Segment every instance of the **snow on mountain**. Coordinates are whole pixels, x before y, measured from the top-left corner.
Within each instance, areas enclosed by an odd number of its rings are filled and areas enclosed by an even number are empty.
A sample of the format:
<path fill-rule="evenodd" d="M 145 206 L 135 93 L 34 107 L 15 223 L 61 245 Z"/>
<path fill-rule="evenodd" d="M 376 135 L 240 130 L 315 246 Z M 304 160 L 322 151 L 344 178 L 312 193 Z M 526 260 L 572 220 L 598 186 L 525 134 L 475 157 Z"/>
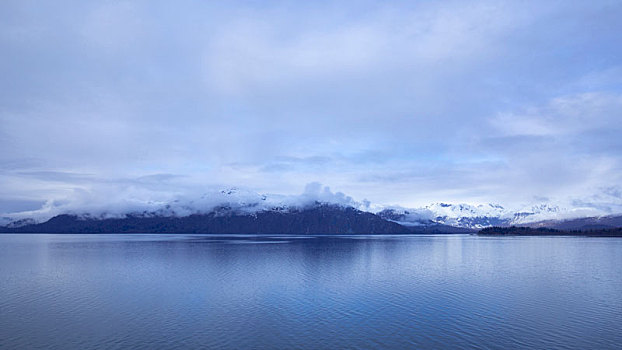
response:
<path fill-rule="evenodd" d="M 478 205 L 460 204 L 434 203 L 424 208 L 434 213 L 434 221 L 447 225 L 471 228 L 480 228 L 490 226 L 502 225 L 506 224 L 509 214 L 505 208 L 499 205 L 495 204 Z"/>
<path fill-rule="evenodd" d="M 546 204 L 541 204 L 535 205 L 515 211 L 512 220 L 511 224 L 517 225 L 520 224 L 524 224 L 544 220 L 557 219 L 561 219 L 570 210 L 563 209 L 556 205 L 551 205 L 544 203 Z"/>
<path fill-rule="evenodd" d="M 495 226 L 523 225 L 543 221 L 560 221 L 583 217 L 596 217 L 609 214 L 588 206 L 571 205 L 570 209 L 549 203 L 530 205 L 511 209 L 498 204 L 465 204 L 435 203 L 419 208 L 405 208 L 398 206 L 384 206 L 372 205 L 367 201 L 356 201 L 340 192 L 334 192 L 318 183 L 311 183 L 306 186 L 303 194 L 289 195 L 261 194 L 244 188 L 209 189 L 197 195 L 164 195 L 158 198 L 141 199 L 140 194 L 132 193 L 115 197 L 107 193 L 78 191 L 70 198 L 48 201 L 40 210 L 0 215 L 0 226 L 16 227 L 45 221 L 57 215 L 68 214 L 84 218 L 102 219 L 107 218 L 123 218 L 129 215 L 146 217 L 167 216 L 182 217 L 194 214 L 214 213 L 218 215 L 241 214 L 254 215 L 263 211 L 279 211 L 283 212 L 308 208 L 318 204 L 329 204 L 353 208 L 374 213 L 385 219 L 407 226 L 422 226 L 445 225 L 473 229 Z"/>
<path fill-rule="evenodd" d="M 421 208 L 408 209 L 397 207 L 386 208 L 378 212 L 380 216 L 386 219 L 410 226 L 440 224 L 473 229 L 478 229 L 491 226 L 506 226 L 530 223 L 543 220 L 562 219 L 579 213 L 566 210 L 554 205 L 544 204 L 529 206 L 516 210 L 509 209 L 498 204 L 481 204 L 477 205 L 465 204 L 434 203 Z"/>
<path fill-rule="evenodd" d="M 505 225 L 512 214 L 502 206 L 495 204 L 480 205 L 439 203 L 435 203 L 421 208 L 410 209 L 396 208 L 386 209 L 378 213 L 381 217 L 406 225 L 414 226 L 423 225 L 440 224 L 468 228 L 479 228 L 497 225 Z"/>

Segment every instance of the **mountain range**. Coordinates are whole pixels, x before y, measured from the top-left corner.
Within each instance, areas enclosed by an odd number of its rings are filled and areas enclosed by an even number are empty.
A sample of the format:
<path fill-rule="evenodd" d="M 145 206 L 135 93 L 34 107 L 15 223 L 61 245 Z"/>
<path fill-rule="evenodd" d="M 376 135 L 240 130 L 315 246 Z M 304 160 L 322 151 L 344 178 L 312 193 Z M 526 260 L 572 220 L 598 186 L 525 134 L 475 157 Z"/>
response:
<path fill-rule="evenodd" d="M 537 205 L 517 211 L 507 209 L 500 205 L 496 204 L 475 205 L 463 204 L 435 203 L 424 207 L 415 209 L 393 208 L 382 209 L 378 214 L 382 217 L 407 226 L 436 224 L 473 229 L 479 229 L 492 226 L 502 226 L 523 225 L 547 220 L 556 221 L 551 219 L 558 216 L 562 211 L 559 207 L 546 204 Z"/>
<path fill-rule="evenodd" d="M 74 210 L 59 213 L 48 220 L 36 220 L 29 217 L 11 220 L 7 218 L 4 226 L 0 226 L 0 232 L 83 233 L 156 233 L 277 234 L 354 234 L 459 233 L 473 232 L 488 227 L 505 227 L 514 226 L 568 230 L 622 227 L 622 216 L 583 217 L 566 219 L 569 211 L 547 204 L 541 204 L 514 211 L 497 204 L 472 205 L 464 204 L 435 203 L 421 208 L 409 209 L 398 207 L 389 207 L 370 209 L 369 204 L 356 202 L 341 193 L 333 194 L 328 192 L 312 195 L 308 193 L 300 196 L 267 196 L 248 191 L 242 191 L 234 188 L 200 196 L 198 199 L 154 204 L 142 210 L 83 212 Z"/>

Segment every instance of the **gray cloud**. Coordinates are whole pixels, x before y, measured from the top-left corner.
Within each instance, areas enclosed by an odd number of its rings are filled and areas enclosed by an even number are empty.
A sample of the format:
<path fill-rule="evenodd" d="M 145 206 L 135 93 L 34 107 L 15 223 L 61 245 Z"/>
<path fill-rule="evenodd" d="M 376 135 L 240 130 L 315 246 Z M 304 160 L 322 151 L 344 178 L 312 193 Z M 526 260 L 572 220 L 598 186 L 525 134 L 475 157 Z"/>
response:
<path fill-rule="evenodd" d="M 76 1 L 54 2 L 7 1 L 0 4 L 0 158 L 0 198 L 37 203 L 81 197 L 75 193 L 108 193 L 111 201 L 156 200 L 202 192 L 205 187 L 241 186 L 269 193 L 297 194 L 309 182 L 320 181 L 362 200 L 413 207 L 433 201 L 523 203 L 541 197 L 568 202 L 578 198 L 596 201 L 601 189 L 622 186 L 620 129 L 622 94 L 620 2 L 518 2 L 382 2 L 284 4 L 280 2 L 247 3 L 179 2 L 175 6 L 157 1 L 87 3 Z M 15 211 L 29 206 L 15 204 Z"/>

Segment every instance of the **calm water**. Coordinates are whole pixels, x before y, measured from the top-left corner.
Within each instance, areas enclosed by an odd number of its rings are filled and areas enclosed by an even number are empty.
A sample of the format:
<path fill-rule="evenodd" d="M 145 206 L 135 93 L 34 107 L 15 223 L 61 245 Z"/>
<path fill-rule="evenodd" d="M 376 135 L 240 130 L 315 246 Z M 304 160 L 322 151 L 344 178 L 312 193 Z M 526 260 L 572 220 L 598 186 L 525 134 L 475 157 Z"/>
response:
<path fill-rule="evenodd" d="M 366 349 L 447 348 L 522 349 L 622 349 L 622 238 L 547 237 L 487 238 L 472 236 L 365 236 L 353 237 L 145 235 L 0 235 L 0 349 L 42 348 L 174 348 L 263 349 L 286 348 L 319 349 L 355 348 Z"/>

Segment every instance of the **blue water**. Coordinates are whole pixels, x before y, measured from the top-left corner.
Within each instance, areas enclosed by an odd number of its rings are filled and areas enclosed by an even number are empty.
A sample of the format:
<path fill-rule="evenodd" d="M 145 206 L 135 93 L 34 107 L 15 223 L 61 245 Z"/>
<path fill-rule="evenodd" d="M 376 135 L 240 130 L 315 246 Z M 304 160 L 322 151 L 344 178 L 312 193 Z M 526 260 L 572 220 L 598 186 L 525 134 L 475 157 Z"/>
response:
<path fill-rule="evenodd" d="M 408 349 L 622 349 L 622 239 L 573 237 L 481 237 L 465 235 L 435 236 L 349 236 L 327 237 L 287 236 L 106 235 L 0 235 L 0 349 L 52 348 L 107 349 L 205 348 L 216 349 Z"/>

